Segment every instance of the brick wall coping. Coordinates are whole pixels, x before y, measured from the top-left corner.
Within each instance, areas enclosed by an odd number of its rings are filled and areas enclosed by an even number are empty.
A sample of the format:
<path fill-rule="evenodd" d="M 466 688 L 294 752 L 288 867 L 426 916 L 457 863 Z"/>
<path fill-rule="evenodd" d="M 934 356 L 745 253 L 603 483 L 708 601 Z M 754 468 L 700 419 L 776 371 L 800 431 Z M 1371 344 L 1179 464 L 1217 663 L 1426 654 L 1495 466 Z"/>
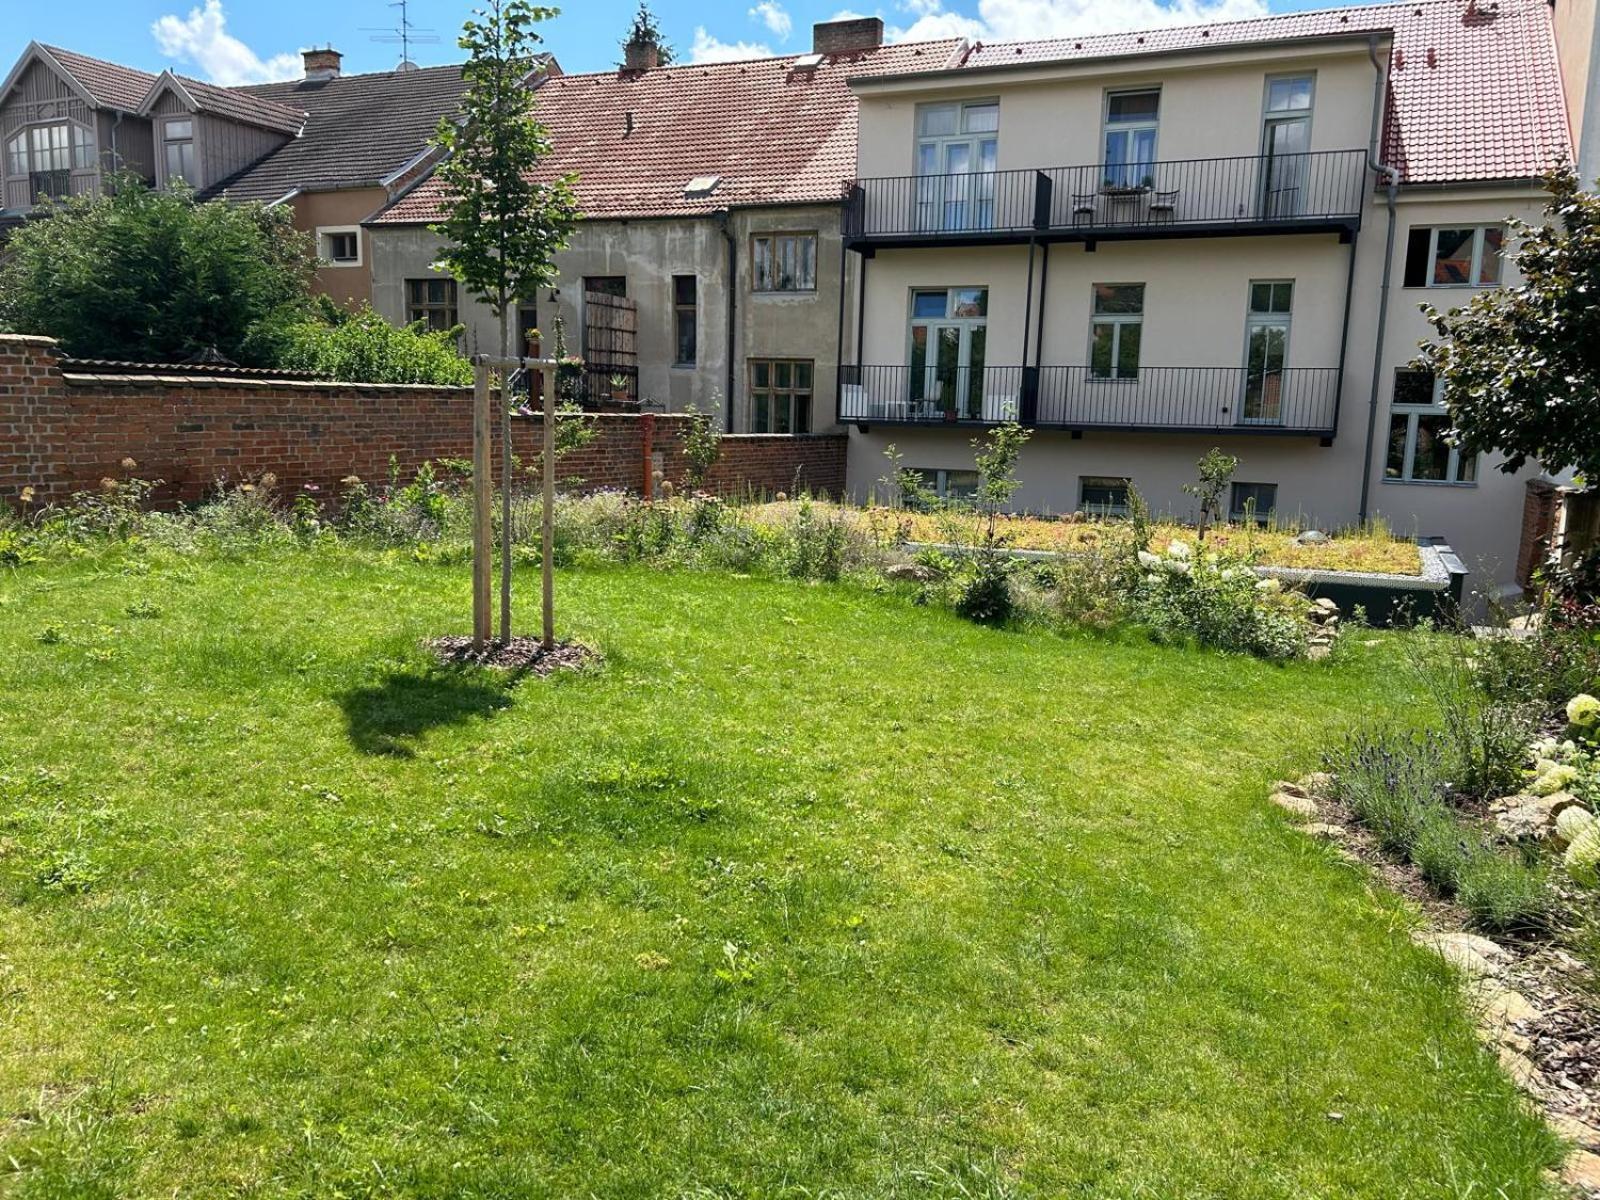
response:
<path fill-rule="evenodd" d="M 57 339 L 44 335 L 35 335 L 5 332 L 0 331 L 0 345 L 10 343 L 33 346 L 54 346 L 59 345 Z"/>
<path fill-rule="evenodd" d="M 67 386 L 83 388 L 147 388 L 154 384 L 169 387 L 226 389 L 231 390 L 283 390 L 307 392 L 357 392 L 422 394 L 432 396 L 470 396 L 473 388 L 462 386 L 419 384 L 381 384 L 328 380 L 199 374 L 121 374 L 75 371 L 67 367 L 62 370 L 61 377 Z"/>

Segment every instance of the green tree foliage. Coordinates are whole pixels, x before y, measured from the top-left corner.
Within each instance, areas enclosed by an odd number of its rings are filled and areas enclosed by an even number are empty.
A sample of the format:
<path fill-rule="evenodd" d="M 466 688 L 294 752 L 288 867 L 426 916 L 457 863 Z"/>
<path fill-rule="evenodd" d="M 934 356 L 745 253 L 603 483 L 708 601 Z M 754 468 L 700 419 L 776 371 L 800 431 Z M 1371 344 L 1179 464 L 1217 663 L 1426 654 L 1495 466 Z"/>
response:
<path fill-rule="evenodd" d="M 448 242 L 439 257 L 442 266 L 492 310 L 501 323 L 501 356 L 509 355 L 508 315 L 516 305 L 534 300 L 537 289 L 555 282 L 554 254 L 565 246 L 577 215 L 571 175 L 543 183 L 533 177 L 553 149 L 548 132 L 536 118 L 533 92 L 523 81 L 535 63 L 535 49 L 542 40 L 532 26 L 559 13 L 557 9 L 531 5 L 524 0 L 491 0 L 463 25 L 459 46 L 470 55 L 462 71 L 467 85 L 459 121 L 442 119 L 435 140 L 448 154 L 436 173 L 444 188 L 445 218 L 431 228 Z"/>
<path fill-rule="evenodd" d="M 422 321 L 403 327 L 393 326 L 367 304 L 350 313 L 325 302 L 321 319 L 309 319 L 290 326 L 283 333 L 277 365 L 285 369 L 307 372 L 339 380 L 370 383 L 425 384 L 470 386 L 473 381 L 473 366 L 458 350 L 459 330 L 429 331 Z"/>
<path fill-rule="evenodd" d="M 196 203 L 191 194 L 152 191 L 132 177 L 119 177 L 105 197 L 75 199 L 56 207 L 48 219 L 31 221 L 14 233 L 0 277 L 0 323 L 16 331 L 53 335 L 71 355 L 141 361 L 182 361 L 209 347 L 244 365 L 274 365 L 281 330 L 306 315 L 315 260 L 309 236 L 293 230 L 289 210 L 221 202 Z"/>
<path fill-rule="evenodd" d="M 1209 525 L 1221 512 L 1222 497 L 1233 477 L 1238 465 L 1237 457 L 1223 453 L 1219 448 L 1213 448 L 1197 462 L 1198 476 L 1196 482 L 1182 485 L 1185 492 L 1197 498 L 1201 502 L 1196 539 L 1203 542 Z"/>
<path fill-rule="evenodd" d="M 657 19 L 644 0 L 640 0 L 639 8 L 632 20 L 628 37 L 621 44 L 625 50 L 630 45 L 653 45 L 657 48 L 659 65 L 666 66 L 675 61 L 675 51 L 661 32 Z"/>
<path fill-rule="evenodd" d="M 1415 365 L 1432 371 L 1442 383 L 1443 401 L 1451 417 L 1453 439 L 1468 453 L 1499 451 L 1507 457 L 1502 469 L 1514 473 L 1531 458 L 1553 469 L 1573 467 L 1591 482 L 1600 479 L 1600 244 L 1600 196 L 1582 191 L 1574 172 L 1564 167 L 1546 179 L 1550 195 L 1545 226 L 1511 221 L 1512 235 L 1520 244 L 1515 261 L 1524 281 L 1520 285 L 1480 292 L 1461 308 L 1447 314 L 1425 305 L 1424 310 L 1440 339 L 1423 345 Z"/>

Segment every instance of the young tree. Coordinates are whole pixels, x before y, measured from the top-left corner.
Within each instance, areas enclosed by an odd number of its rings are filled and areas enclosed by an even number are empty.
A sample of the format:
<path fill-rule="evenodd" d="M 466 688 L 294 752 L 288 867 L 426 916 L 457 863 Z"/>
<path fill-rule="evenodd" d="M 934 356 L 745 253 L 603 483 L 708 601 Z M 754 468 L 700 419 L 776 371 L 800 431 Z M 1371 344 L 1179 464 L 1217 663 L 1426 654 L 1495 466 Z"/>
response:
<path fill-rule="evenodd" d="M 1514 473 L 1531 458 L 1555 470 L 1570 466 L 1592 483 L 1600 480 L 1600 258 L 1600 196 L 1582 191 L 1571 168 L 1564 166 L 1548 177 L 1547 225 L 1511 221 L 1511 236 L 1520 242 L 1515 261 L 1524 281 L 1521 285 L 1479 292 L 1463 307 L 1447 314 L 1425 305 L 1425 313 L 1440 339 L 1423 345 L 1415 365 L 1435 373 L 1450 420 L 1453 440 L 1469 453 L 1498 451 L 1507 457 L 1502 469 Z"/>
<path fill-rule="evenodd" d="M 555 282 L 554 255 L 566 244 L 577 215 L 571 175 L 543 182 L 534 177 L 553 149 L 548 133 L 535 116 L 533 91 L 524 85 L 541 39 L 532 26 L 559 11 L 520 0 L 491 0 L 464 24 L 459 46 L 469 54 L 462 71 L 467 85 L 459 121 L 441 120 L 436 140 L 447 153 L 437 173 L 444 190 L 445 217 L 432 228 L 448 242 L 439 263 L 494 313 L 500 325 L 500 358 L 511 357 L 510 315 L 517 305 L 533 300 L 539 288 Z M 510 403 L 501 380 L 502 493 L 501 640 L 511 639 Z M 548 560 L 543 568 L 547 613 L 554 580 Z"/>
<path fill-rule="evenodd" d="M 657 19 L 644 0 L 640 0 L 639 8 L 632 20 L 628 37 L 621 44 L 625 52 L 629 46 L 652 46 L 656 48 L 658 65 L 667 66 L 675 60 L 674 49 L 661 32 Z"/>
<path fill-rule="evenodd" d="M 1201 501 L 1197 532 L 1197 540 L 1203 543 L 1210 523 L 1220 514 L 1222 497 L 1238 466 L 1238 457 L 1225 454 L 1218 448 L 1213 448 L 1197 462 L 1198 476 L 1196 483 L 1182 485 L 1184 491 Z"/>
<path fill-rule="evenodd" d="M 245 365 L 276 366 L 281 331 L 310 313 L 310 288 L 316 262 L 309 236 L 293 230 L 289 209 L 193 200 L 192 194 L 152 191 L 133 177 L 117 177 L 104 197 L 75 199 L 55 207 L 49 219 L 28 222 L 12 235 L 0 272 L 0 327 L 57 337 L 66 353 L 83 357 L 168 362 L 182 361 L 212 347 L 231 360 Z"/>

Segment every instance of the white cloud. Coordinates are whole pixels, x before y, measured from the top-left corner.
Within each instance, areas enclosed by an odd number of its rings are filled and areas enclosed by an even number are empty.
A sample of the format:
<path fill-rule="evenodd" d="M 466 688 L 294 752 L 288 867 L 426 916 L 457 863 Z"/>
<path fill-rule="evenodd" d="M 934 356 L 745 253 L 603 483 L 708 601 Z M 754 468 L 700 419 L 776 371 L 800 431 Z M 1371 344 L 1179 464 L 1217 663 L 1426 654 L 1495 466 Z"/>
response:
<path fill-rule="evenodd" d="M 780 40 L 786 40 L 792 32 L 792 20 L 789 14 L 777 0 L 762 0 L 748 11 L 749 18 L 763 23 L 770 32 Z"/>
<path fill-rule="evenodd" d="M 204 0 L 203 8 L 193 8 L 185 18 L 172 14 L 162 16 L 151 25 L 151 32 L 164 54 L 191 64 L 209 81 L 225 86 L 291 79 L 299 75 L 302 68 L 300 55 L 293 53 L 281 53 L 264 60 L 247 45 L 226 31 L 226 20 L 221 0 Z"/>
<path fill-rule="evenodd" d="M 888 30 L 889 40 L 902 41 L 958 36 L 987 41 L 1006 41 L 1093 34 L 1258 17 L 1269 11 L 1263 0 L 1049 0 L 978 0 L 977 18 L 946 10 L 941 0 L 902 0 L 900 7 L 918 18 L 909 25 Z"/>
<path fill-rule="evenodd" d="M 696 26 L 689 59 L 693 63 L 710 63 L 736 61 L 773 56 L 773 50 L 765 44 L 744 42 L 723 42 L 712 35 L 702 26 Z"/>

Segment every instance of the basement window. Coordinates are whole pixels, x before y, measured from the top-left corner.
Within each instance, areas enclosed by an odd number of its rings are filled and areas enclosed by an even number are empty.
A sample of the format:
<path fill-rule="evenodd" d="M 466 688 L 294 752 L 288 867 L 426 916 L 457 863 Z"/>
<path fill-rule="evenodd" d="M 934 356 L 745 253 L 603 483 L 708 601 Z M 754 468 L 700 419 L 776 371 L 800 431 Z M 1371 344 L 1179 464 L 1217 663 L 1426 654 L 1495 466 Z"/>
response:
<path fill-rule="evenodd" d="M 1131 480 L 1125 477 L 1104 477 L 1086 476 L 1080 478 L 1080 510 L 1086 514 L 1098 517 L 1126 517 L 1129 512 L 1129 495 Z"/>

